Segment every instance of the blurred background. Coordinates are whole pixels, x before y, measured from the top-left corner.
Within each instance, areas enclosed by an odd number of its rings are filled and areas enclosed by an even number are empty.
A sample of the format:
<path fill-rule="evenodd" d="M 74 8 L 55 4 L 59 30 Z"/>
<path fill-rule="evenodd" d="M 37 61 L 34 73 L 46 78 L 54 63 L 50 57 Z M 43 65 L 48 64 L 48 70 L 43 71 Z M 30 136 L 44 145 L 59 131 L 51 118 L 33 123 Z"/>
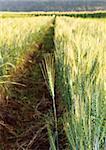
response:
<path fill-rule="evenodd" d="M 28 12 L 33 11 L 91 11 L 102 10 L 106 10 L 106 0 L 0 0 L 0 11 L 24 11 Z"/>

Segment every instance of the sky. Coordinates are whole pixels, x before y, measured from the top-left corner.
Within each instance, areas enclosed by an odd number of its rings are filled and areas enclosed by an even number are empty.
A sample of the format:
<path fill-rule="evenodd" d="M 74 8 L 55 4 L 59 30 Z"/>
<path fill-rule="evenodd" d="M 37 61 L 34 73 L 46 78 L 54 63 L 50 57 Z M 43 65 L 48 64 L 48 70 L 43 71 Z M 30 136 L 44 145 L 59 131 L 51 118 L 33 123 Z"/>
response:
<path fill-rule="evenodd" d="M 101 1 L 99 0 L 23 0 L 26 1 L 36 1 L 34 2 L 39 1 Z M 0 0 L 1 1 L 23 1 L 21 0 Z M 106 0 L 103 0 L 105 1 L 106 1 Z"/>
<path fill-rule="evenodd" d="M 106 0 L 23 0 L 26 1 L 106 1 Z M 0 0 L 1 1 L 23 1 L 21 0 Z"/>

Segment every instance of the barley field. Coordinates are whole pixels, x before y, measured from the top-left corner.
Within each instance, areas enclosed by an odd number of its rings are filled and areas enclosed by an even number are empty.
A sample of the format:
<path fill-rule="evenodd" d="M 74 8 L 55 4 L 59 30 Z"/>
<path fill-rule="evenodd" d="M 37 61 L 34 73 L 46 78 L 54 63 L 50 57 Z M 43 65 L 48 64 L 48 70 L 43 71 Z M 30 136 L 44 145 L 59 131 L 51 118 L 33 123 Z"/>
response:
<path fill-rule="evenodd" d="M 55 55 L 57 68 L 58 84 L 61 90 L 62 99 L 67 106 L 67 112 L 64 117 L 63 121 L 64 127 L 69 143 L 71 149 L 80 149 L 82 150 L 87 149 L 91 150 L 92 149 L 104 149 L 104 142 L 106 134 L 106 105 L 104 89 L 104 84 L 106 81 L 106 63 L 105 59 L 106 53 L 106 24 L 105 20 L 80 19 L 70 18 L 70 19 L 65 17 L 61 18 L 58 17 L 56 21 L 55 41 L 56 49 Z"/>
<path fill-rule="evenodd" d="M 0 18 L 0 94 L 0 150 L 7 150 L 8 147 L 14 150 L 20 149 L 51 150 L 106 150 L 106 18 L 80 18 L 61 16 L 55 14 L 55 13 L 50 16 L 36 16 L 13 17 L 9 16 Z"/>
<path fill-rule="evenodd" d="M 30 47 L 33 47 L 33 45 L 36 45 L 42 40 L 44 32 L 48 32 L 45 30 L 48 30 L 49 26 L 50 26 L 51 26 L 52 18 L 50 17 L 28 17 L 26 18 L 2 18 L 0 21 L 0 31 L 1 29 L 0 36 L 0 70 L 1 68 L 0 74 L 1 78 L 0 80 L 1 84 L 5 82 L 2 81 L 2 79 L 10 74 L 9 71 L 11 69 L 15 69 L 16 65 L 20 63 L 21 60 L 21 63 L 23 58 L 22 58 L 24 54 L 34 49 Z M 49 25 L 48 27 L 47 25 L 48 23 Z"/>

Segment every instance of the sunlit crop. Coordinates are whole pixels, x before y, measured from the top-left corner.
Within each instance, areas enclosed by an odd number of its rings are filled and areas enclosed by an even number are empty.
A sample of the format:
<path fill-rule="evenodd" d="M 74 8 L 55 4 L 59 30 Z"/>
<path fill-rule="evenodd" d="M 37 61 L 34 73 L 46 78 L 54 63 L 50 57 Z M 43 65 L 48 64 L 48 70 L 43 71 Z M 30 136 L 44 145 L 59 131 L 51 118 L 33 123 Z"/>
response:
<path fill-rule="evenodd" d="M 52 17 L 48 16 L 49 17 L 43 16 L 35 17 L 30 13 L 31 16 L 29 18 L 27 12 L 25 16 L 21 18 L 21 14 L 17 14 L 18 17 L 15 17 L 15 14 L 9 17 L 5 18 L 7 14 L 4 14 L 4 18 L 0 16 L 0 102 L 5 94 L 5 83 L 11 82 L 11 84 L 22 84 L 17 82 L 8 80 L 11 75 L 12 71 L 17 69 L 16 66 L 21 66 L 21 62 L 24 62 L 27 58 L 26 56 L 32 52 L 39 51 L 42 49 L 42 51 L 37 57 L 41 58 L 39 60 L 37 66 L 40 71 L 40 78 L 45 78 L 34 83 L 40 86 L 47 86 L 50 93 L 50 95 L 46 93 L 37 93 L 37 96 L 43 95 L 43 101 L 46 106 L 46 97 L 52 98 L 52 107 L 47 113 L 41 121 L 41 124 L 45 119 L 47 124 L 50 144 L 50 150 L 58 150 L 60 145 L 64 144 L 68 150 L 104 150 L 106 147 L 106 19 L 101 19 L 87 18 L 85 19 L 81 18 L 77 18 L 58 16 L 53 12 Z M 64 136 L 67 143 L 60 143 L 60 135 Z M 45 44 L 49 45 L 50 49 L 46 51 Z M 29 82 L 31 74 L 30 76 L 29 74 L 27 83 Z M 42 101 L 41 97 L 36 100 L 38 101 Z M 53 29 L 48 32 L 48 27 Z M 50 119 L 47 121 L 45 116 Z M 80 15 L 75 13 L 74 16 Z M 43 103 L 39 102 L 38 106 Z M 32 82 L 36 81 L 32 78 Z M 60 108 L 63 109 L 60 113 Z M 58 12 L 57 15 L 62 14 Z M 36 96 L 36 90 L 34 90 L 35 94 Z M 31 95 L 32 100 L 33 99 L 33 95 Z M 37 59 L 34 56 L 33 59 Z M 27 91 L 25 95 L 27 97 Z M 93 15 L 91 12 L 91 16 Z M 44 81 L 44 83 L 40 82 Z M 50 124 L 48 123 L 50 120 Z M 59 126 L 61 123 L 61 127 Z"/>
<path fill-rule="evenodd" d="M 64 116 L 64 128 L 66 132 L 67 137 L 69 141 L 70 149 L 76 150 L 79 149 L 83 150 L 84 149 L 90 150 L 93 149 L 103 149 L 106 136 L 106 107 L 104 87 L 104 83 L 106 80 L 105 72 L 106 68 L 105 58 L 106 50 L 106 24 L 105 20 L 79 19 L 62 17 L 58 17 L 56 21 L 55 40 L 56 51 L 55 52 L 57 70 L 58 82 L 61 92 L 63 101 L 67 106 L 67 112 Z"/>
<path fill-rule="evenodd" d="M 36 51 L 37 44 L 41 42 L 43 38 L 43 35 L 46 34 L 46 33 L 48 29 L 51 24 L 52 17 L 26 17 L 16 18 L 18 17 L 13 18 L 9 17 L 11 18 L 0 18 L 0 86 L 3 87 L 4 83 L 7 83 L 8 78 L 11 73 L 11 70 L 14 70 L 16 66 L 16 65 L 20 63 L 20 60 L 22 63 L 22 60 L 25 54 L 27 54 L 27 52 L 31 52 L 32 50 Z"/>

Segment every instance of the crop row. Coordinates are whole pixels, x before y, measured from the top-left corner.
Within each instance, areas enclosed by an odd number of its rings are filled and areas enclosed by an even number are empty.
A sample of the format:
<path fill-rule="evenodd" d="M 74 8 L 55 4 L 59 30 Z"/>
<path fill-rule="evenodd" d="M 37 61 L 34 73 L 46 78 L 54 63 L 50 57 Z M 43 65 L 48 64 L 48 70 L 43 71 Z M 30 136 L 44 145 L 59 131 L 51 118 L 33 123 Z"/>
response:
<path fill-rule="evenodd" d="M 105 79 L 106 63 L 105 59 L 106 49 L 106 24 L 105 20 L 99 21 L 101 20 L 83 19 L 79 19 L 63 17 L 57 17 L 55 27 L 55 64 L 53 68 L 52 56 L 48 56 L 45 62 L 47 70 L 47 74 L 48 74 L 47 78 L 51 94 L 54 100 L 54 84 L 56 84 L 61 94 L 61 99 L 64 103 L 68 110 L 62 114 L 61 118 L 63 123 L 63 131 L 64 129 L 68 140 L 68 145 L 70 150 L 96 150 L 96 149 L 100 150 L 104 149 L 106 140 L 106 113 L 105 90 L 104 85 L 106 81 Z M 50 133 L 50 137 L 51 145 L 52 149 L 59 149 L 57 144 L 54 148 L 53 140 Z M 55 76 L 53 72 L 56 72 L 56 83 L 54 83 L 54 78 Z M 55 114 L 56 110 L 56 106 L 54 104 L 54 117 L 56 118 Z M 55 138 L 56 143 L 58 143 L 58 138 L 56 133 Z M 55 118 L 55 124 L 57 124 L 58 120 L 57 122 Z"/>

